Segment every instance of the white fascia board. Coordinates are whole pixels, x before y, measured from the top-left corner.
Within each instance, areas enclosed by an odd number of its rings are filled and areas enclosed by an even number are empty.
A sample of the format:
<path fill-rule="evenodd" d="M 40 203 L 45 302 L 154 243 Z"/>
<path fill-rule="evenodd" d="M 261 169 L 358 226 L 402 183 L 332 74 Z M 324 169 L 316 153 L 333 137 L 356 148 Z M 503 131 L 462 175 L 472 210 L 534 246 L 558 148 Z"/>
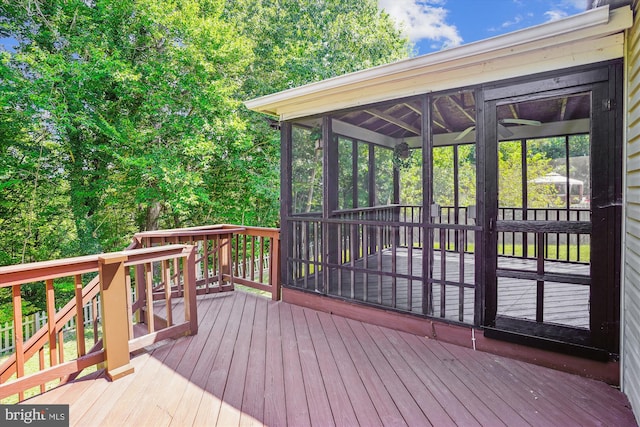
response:
<path fill-rule="evenodd" d="M 368 81 L 375 80 L 393 79 L 396 75 L 417 72 L 450 62 L 465 60 L 472 62 L 474 57 L 481 57 L 496 51 L 512 50 L 516 53 L 520 46 L 547 40 L 552 47 L 555 39 L 570 37 L 573 33 L 578 41 L 585 38 L 584 30 L 593 28 L 593 37 L 611 34 L 629 26 L 632 16 L 629 7 L 616 9 L 610 12 L 607 5 L 568 18 L 536 26 L 462 46 L 360 71 L 295 88 L 247 101 L 244 103 L 249 109 L 283 118 L 280 109 L 287 104 L 303 102 L 313 97 L 322 97 L 323 92 L 334 92 L 339 89 L 354 90 L 361 85 L 366 86 Z M 612 21 L 611 16 L 616 17 L 614 29 L 606 25 Z"/>
<path fill-rule="evenodd" d="M 400 73 L 382 80 L 376 79 L 364 82 L 356 86 L 342 88 L 338 90 L 328 90 L 322 93 L 296 99 L 292 102 L 278 104 L 278 115 L 282 121 L 315 115 L 330 111 L 338 111 L 348 108 L 360 107 L 374 103 L 400 99 L 430 92 L 437 92 L 477 85 L 523 76 L 622 58 L 624 37 L 621 32 L 609 36 L 554 45 L 550 47 L 540 46 L 532 50 L 521 48 L 517 52 L 508 54 L 501 51 L 475 57 L 473 62 L 453 61 L 410 73 Z"/>

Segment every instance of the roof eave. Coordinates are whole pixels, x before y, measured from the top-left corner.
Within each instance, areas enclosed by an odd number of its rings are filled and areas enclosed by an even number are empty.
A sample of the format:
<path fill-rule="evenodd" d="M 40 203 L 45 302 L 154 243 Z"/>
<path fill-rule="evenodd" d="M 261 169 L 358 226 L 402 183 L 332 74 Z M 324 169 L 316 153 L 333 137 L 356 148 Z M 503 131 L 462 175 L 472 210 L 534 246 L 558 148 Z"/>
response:
<path fill-rule="evenodd" d="M 609 23 L 610 15 L 609 6 L 603 6 L 564 19 L 543 24 L 461 46 L 360 71 L 301 86 L 251 100 L 245 102 L 246 107 L 252 110 L 278 117 L 282 116 L 278 113 L 279 106 L 315 96 L 325 91 L 348 87 L 352 89 L 359 84 L 375 79 L 379 79 L 392 76 L 398 73 L 424 68 L 452 61 L 461 60 L 505 49 L 514 49 L 521 45 L 547 39 L 552 39 L 559 36 L 580 30 L 602 25 Z"/>

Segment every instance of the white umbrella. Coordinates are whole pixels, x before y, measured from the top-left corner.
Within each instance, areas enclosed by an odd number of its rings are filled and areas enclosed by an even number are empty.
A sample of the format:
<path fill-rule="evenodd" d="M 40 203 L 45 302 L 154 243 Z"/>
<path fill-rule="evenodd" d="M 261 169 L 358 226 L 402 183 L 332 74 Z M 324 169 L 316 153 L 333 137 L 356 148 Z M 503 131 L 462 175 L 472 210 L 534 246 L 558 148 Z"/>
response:
<path fill-rule="evenodd" d="M 583 185 L 583 181 L 571 178 L 566 177 L 554 172 L 553 172 L 532 180 L 531 179 L 530 183 L 541 184 L 567 184 L 567 181 L 571 185 Z"/>

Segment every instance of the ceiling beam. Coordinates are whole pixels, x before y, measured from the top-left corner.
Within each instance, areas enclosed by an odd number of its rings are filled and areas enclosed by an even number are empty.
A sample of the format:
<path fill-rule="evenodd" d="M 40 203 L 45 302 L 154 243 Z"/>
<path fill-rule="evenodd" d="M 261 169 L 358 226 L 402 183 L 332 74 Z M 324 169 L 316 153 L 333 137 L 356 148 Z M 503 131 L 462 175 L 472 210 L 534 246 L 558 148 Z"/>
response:
<path fill-rule="evenodd" d="M 590 119 L 578 119 L 574 120 L 544 123 L 539 126 L 529 125 L 510 126 L 509 129 L 514 134 L 506 138 L 500 138 L 500 140 L 510 140 L 529 139 L 560 136 L 565 135 L 588 133 L 590 132 Z M 444 145 L 453 145 L 458 144 L 471 143 L 476 140 L 476 131 L 474 130 L 459 140 L 454 139 L 460 134 L 459 132 L 453 133 L 434 135 L 433 140 L 435 146 Z M 413 145 L 408 141 L 410 146 Z"/>
<path fill-rule="evenodd" d="M 568 97 L 564 97 L 562 100 L 560 116 L 559 120 L 564 120 L 566 112 L 567 103 L 568 101 Z"/>
<path fill-rule="evenodd" d="M 422 111 L 418 108 L 415 107 L 408 103 L 403 103 L 403 105 L 410 109 L 421 116 L 422 116 Z"/>
<path fill-rule="evenodd" d="M 475 117 L 470 115 L 466 110 L 464 107 L 456 97 L 452 95 L 449 95 L 451 96 L 447 96 L 453 101 L 454 106 L 461 112 L 473 123 L 475 123 Z"/>
<path fill-rule="evenodd" d="M 445 130 L 448 132 L 452 132 L 452 130 L 448 125 L 446 122 L 446 118 L 443 116 L 438 107 L 437 102 L 437 101 L 442 98 L 437 98 L 433 100 L 432 105 L 433 112 L 435 113 L 432 117 L 432 123 Z M 435 115 L 438 115 L 442 121 L 442 123 L 438 121 L 435 119 Z"/>
<path fill-rule="evenodd" d="M 332 123 L 332 129 L 333 133 L 360 141 L 373 143 L 379 145 L 391 148 L 393 148 L 400 142 L 398 139 L 357 126 L 333 118 Z"/>
<path fill-rule="evenodd" d="M 514 119 L 518 119 L 520 118 L 516 109 L 515 104 L 509 104 L 509 107 L 511 111 L 512 115 Z"/>
<path fill-rule="evenodd" d="M 420 135 L 421 131 L 413 126 L 408 124 L 403 121 L 385 113 L 376 109 L 366 109 L 365 112 L 379 118 L 413 133 L 416 135 Z"/>

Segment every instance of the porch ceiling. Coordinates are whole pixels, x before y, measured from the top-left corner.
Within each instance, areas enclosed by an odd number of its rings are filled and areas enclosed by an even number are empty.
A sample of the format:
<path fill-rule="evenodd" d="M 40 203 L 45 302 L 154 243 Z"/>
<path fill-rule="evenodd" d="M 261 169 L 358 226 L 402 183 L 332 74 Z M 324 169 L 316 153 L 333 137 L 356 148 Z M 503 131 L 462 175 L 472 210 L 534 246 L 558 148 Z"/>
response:
<path fill-rule="evenodd" d="M 416 137 L 421 135 L 422 119 L 422 114 L 420 102 L 415 100 L 409 100 L 378 107 L 366 108 L 334 115 L 336 119 L 364 129 L 396 139 Z M 527 102 L 522 102 L 514 106 L 503 106 L 498 108 L 498 120 L 511 119 L 521 119 L 537 121 L 542 124 L 587 119 L 590 115 L 588 98 L 589 94 L 581 94 Z M 432 130 L 435 135 L 454 133 L 459 133 L 470 127 L 475 125 L 476 106 L 473 92 L 466 91 L 460 93 L 441 96 L 434 99 L 433 104 L 434 125 Z M 506 127 L 519 125 L 506 123 Z"/>

